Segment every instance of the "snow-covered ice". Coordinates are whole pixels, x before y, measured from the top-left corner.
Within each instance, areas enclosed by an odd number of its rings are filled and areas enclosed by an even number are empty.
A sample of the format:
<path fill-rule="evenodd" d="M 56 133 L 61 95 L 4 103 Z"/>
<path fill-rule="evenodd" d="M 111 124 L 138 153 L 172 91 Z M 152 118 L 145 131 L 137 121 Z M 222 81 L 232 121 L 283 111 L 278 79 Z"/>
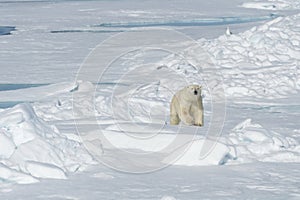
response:
<path fill-rule="evenodd" d="M 1 119 L 0 123 L 1 129 L 1 149 L 4 148 L 1 152 L 1 159 L 2 165 L 12 169 L 21 176 L 30 176 L 38 178 L 66 178 L 64 172 L 73 172 L 84 169 L 88 165 L 93 163 L 91 156 L 88 153 L 81 144 L 64 136 L 59 133 L 57 128 L 53 125 L 49 125 L 39 117 L 38 117 L 30 104 L 24 103 L 5 110 L 0 113 Z M 14 179 L 8 179 L 4 173 L 1 178 L 7 181 L 14 181 Z M 35 181 L 37 179 L 31 179 Z"/>
<path fill-rule="evenodd" d="M 300 195 L 300 130 L 299 126 L 300 112 L 299 96 L 300 82 L 300 28 L 299 2 L 291 0 L 274 1 L 266 0 L 254 1 L 236 0 L 229 3 L 219 0 L 194 2 L 177 0 L 173 2 L 145 1 L 15 1 L 0 2 L 0 10 L 8 16 L 0 19 L 0 64 L 1 68 L 0 103 L 0 199 L 160 199 L 164 200 L 183 199 L 298 199 Z M 174 92 L 190 83 L 203 84 L 205 127 L 169 126 L 169 104 Z M 100 42 L 105 46 L 104 54 L 106 58 L 86 71 L 90 77 L 80 71 L 87 62 L 83 62 L 85 56 Z M 226 114 L 223 120 L 216 117 L 215 104 L 223 94 L 226 98 Z M 209 135 L 214 118 L 221 121 L 222 129 L 221 134 Z M 139 37 L 131 37 L 140 34 L 149 37 L 143 44 L 152 48 L 129 48 L 126 44 L 141 45 Z M 179 40 L 172 40 L 172 31 L 187 35 Z M 131 49 L 111 62 L 110 58 L 125 49 Z M 221 88 L 221 94 L 214 96 L 214 88 Z M 156 34 L 157 26 L 162 26 L 162 35 Z M 104 72 L 101 67 L 109 62 L 109 68 Z M 180 52 L 166 51 L 170 47 Z M 232 34 L 225 33 L 228 26 Z M 162 46 L 164 50 L 151 47 Z M 97 76 L 103 71 L 101 79 Z M 122 173 L 113 169 L 128 172 Z"/>
<path fill-rule="evenodd" d="M 252 1 L 243 3 L 242 6 L 246 8 L 252 8 L 270 10 L 290 10 L 299 9 L 300 5 L 298 1 L 292 0 L 259 0 L 255 1 Z"/>

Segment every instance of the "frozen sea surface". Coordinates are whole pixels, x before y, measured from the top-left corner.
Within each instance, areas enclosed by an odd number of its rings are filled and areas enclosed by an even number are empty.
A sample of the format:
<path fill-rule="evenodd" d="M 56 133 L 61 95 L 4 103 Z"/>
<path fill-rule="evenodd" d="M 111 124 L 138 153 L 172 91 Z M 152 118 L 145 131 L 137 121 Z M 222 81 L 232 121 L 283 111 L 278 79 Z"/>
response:
<path fill-rule="evenodd" d="M 278 15 L 286 15 L 278 10 L 274 16 L 271 11 L 258 10 L 254 10 L 238 7 L 244 0 L 233 0 L 230 4 L 217 0 L 209 1 L 189 1 L 185 2 L 178 0 L 173 2 L 174 6 L 170 6 L 170 2 L 132 1 L 121 0 L 121 1 L 11 1 L 0 1 L 0 13 L 5 13 L 6 17 L 0 19 L 0 24 L 7 24 L 16 27 L 17 31 L 12 35 L 1 38 L 0 61 L 0 65 L 10 69 L 3 71 L 0 75 L 0 83 L 54 83 L 74 80 L 78 69 L 85 58 L 94 47 L 109 37 L 117 33 L 127 31 L 135 31 L 131 28 L 125 27 L 116 28 L 110 27 L 96 27 L 100 24 L 116 24 L 131 25 L 138 22 L 143 23 L 152 22 L 160 24 L 166 22 L 166 28 L 170 24 L 172 28 L 196 39 L 203 38 L 214 38 L 225 33 L 227 24 L 230 25 L 232 32 L 237 33 L 246 30 L 250 27 L 262 23 L 264 19 L 268 20 Z M 202 26 L 208 23 L 214 26 Z M 191 26 L 197 22 L 198 26 Z M 183 23 L 185 26 L 178 26 Z M 238 22 L 247 22 L 242 24 Z"/>
<path fill-rule="evenodd" d="M 299 69 L 300 19 L 296 4 L 291 10 L 292 0 L 276 1 L 221 0 L 203 1 L 144 1 L 60 1 L 56 0 L 12 1 L 0 1 L 0 10 L 6 17 L 0 19 L 0 25 L 10 25 L 17 29 L 10 34 L 0 36 L 0 192 L 0 199 L 158 199 L 162 200 L 189 199 L 300 199 L 299 183 L 300 141 Z M 161 45 L 185 47 L 179 54 L 141 49 L 122 54 L 112 63 L 102 80 L 75 80 L 79 67 L 90 51 L 100 43 L 119 34 L 144 32 L 150 26 L 161 26 L 165 29 L 173 29 L 190 37 L 206 52 L 206 56 L 189 42 L 174 42 Z M 205 127 L 169 126 L 169 104 L 173 92 L 185 86 L 186 80 L 203 84 Z M 226 101 L 225 108 L 226 112 L 220 138 L 205 137 L 212 121 L 213 111 L 211 90 L 204 81 L 216 74 L 216 69 L 221 74 Z M 208 141 L 214 141 L 216 146 L 205 158 L 199 157 L 202 147 Z M 105 48 L 107 58 L 128 44 L 125 38 L 118 46 Z M 141 171 L 118 172 L 103 165 L 101 161 L 111 161 L 110 167 L 117 169 L 137 169 Z M 114 145 L 108 146 L 99 140 L 99 132 L 108 141 Z M 98 74 L 97 69 L 108 60 L 102 59 L 91 74 Z M 177 141 L 168 153 L 162 150 L 173 141 Z M 197 67 L 206 65 L 206 57 L 214 63 L 207 68 Z M 152 46 L 156 45 L 153 35 L 149 35 L 150 40 Z M 152 169 L 152 173 L 132 174 Z M 227 25 L 233 34 L 226 34 Z M 176 157 L 182 149 L 186 150 Z"/>
<path fill-rule="evenodd" d="M 168 169 L 149 174 L 138 175 L 117 173 L 100 167 L 92 169 L 87 172 L 78 174 L 62 181 L 52 180 L 43 180 L 41 183 L 29 185 L 19 185 L 13 187 L 14 193 L 2 193 L 0 197 L 4 199 L 14 199 L 18 200 L 27 199 L 87 199 L 88 192 L 88 199 L 96 200 L 99 199 L 143 199 L 156 200 L 181 199 L 186 200 L 209 199 L 280 199 L 285 198 L 294 200 L 299 199 L 299 190 L 298 186 L 300 182 L 299 177 L 294 175 L 299 173 L 299 164 L 293 164 L 289 163 L 283 164 L 261 163 L 238 166 L 226 166 L 218 167 L 214 166 L 197 168 L 198 167 L 189 167 L 188 169 L 180 167 L 172 167 Z M 59 191 L 55 188 L 61 188 Z"/>

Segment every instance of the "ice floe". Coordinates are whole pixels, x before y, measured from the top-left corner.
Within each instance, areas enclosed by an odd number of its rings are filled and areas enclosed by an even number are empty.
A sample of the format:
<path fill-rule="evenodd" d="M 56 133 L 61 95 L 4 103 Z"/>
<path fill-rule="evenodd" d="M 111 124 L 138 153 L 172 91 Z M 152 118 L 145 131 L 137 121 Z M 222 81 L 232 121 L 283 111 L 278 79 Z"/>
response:
<path fill-rule="evenodd" d="M 37 116 L 31 105 L 24 103 L 0 112 L 0 125 L 1 151 L 0 155 L 1 161 L 1 171 L 3 171 L 0 176 L 4 181 L 11 181 L 19 183 L 35 182 L 40 178 L 66 178 L 66 173 L 74 172 L 78 170 L 82 170 L 88 165 L 93 163 L 93 159 L 79 142 L 71 140 L 57 132 L 57 128 L 53 125 L 50 125 Z"/>

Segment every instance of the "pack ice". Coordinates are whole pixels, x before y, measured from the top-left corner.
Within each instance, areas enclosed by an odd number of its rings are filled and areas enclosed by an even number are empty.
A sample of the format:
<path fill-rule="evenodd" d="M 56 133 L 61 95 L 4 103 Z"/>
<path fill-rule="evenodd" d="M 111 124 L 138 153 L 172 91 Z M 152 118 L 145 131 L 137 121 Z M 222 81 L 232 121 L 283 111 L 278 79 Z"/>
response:
<path fill-rule="evenodd" d="M 65 179 L 71 173 L 84 169 L 88 166 L 96 163 L 95 159 L 84 147 L 74 127 L 74 119 L 81 122 L 79 126 L 86 127 L 86 132 L 91 131 L 90 118 L 96 115 L 107 138 L 119 149 L 133 149 L 148 152 L 158 152 L 174 139 L 175 133 L 180 138 L 195 132 L 195 127 L 185 127 L 179 132 L 172 126 L 165 124 L 168 120 L 169 104 L 171 93 L 164 88 L 174 87 L 176 90 L 184 85 L 175 82 L 178 75 L 191 80 L 203 80 L 209 73 L 200 72 L 175 55 L 171 55 L 142 72 L 145 73 L 167 74 L 158 82 L 141 85 L 138 93 L 132 96 L 129 102 L 122 101 L 123 95 L 111 97 L 111 90 L 115 85 L 108 85 L 101 89 L 97 89 L 95 85 L 86 81 L 80 81 L 73 83 L 45 86 L 33 89 L 26 89 L 26 99 L 35 103 L 24 103 L 0 111 L 0 181 L 6 183 L 33 183 L 39 181 L 39 178 L 52 178 Z M 280 98 L 297 93 L 300 85 L 299 51 L 300 37 L 300 14 L 289 17 L 281 17 L 245 32 L 228 36 L 221 36 L 214 40 L 199 40 L 202 48 L 207 50 L 214 63 L 223 76 L 225 92 L 228 99 L 236 100 L 250 97 L 256 100 L 264 98 L 269 99 Z M 231 129 L 220 137 L 215 144 L 214 149 L 204 158 L 199 157 L 202 146 L 209 139 L 204 135 L 199 134 L 192 140 L 188 141 L 189 148 L 181 157 L 171 164 L 183 166 L 238 164 L 253 162 L 300 162 L 300 152 L 299 139 L 291 134 L 284 134 L 267 129 L 264 125 L 253 121 L 250 115 L 247 120 L 240 121 Z M 22 97 L 22 90 L 9 95 L 1 91 L 0 95 L 9 100 L 15 100 Z M 124 130 L 134 136 L 139 136 L 143 134 L 154 134 L 153 138 L 144 141 L 124 134 Z M 132 74 L 132 82 L 144 82 L 139 74 Z M 118 115 L 114 115 L 111 103 L 117 100 L 121 104 L 115 105 L 118 109 Z M 131 92 L 124 83 L 122 94 Z M 127 119 L 128 109 L 135 117 Z M 208 119 L 212 115 L 207 109 L 205 113 Z M 46 97 L 35 102 L 35 96 Z M 193 52 L 194 47 L 189 47 L 185 51 Z M 205 100 L 205 106 L 209 108 L 209 100 Z M 75 93 L 77 98 L 75 104 L 72 97 Z M 209 90 L 203 93 L 209 98 Z M 116 126 L 116 121 L 120 122 L 121 126 Z M 127 103 L 131 105 L 123 107 Z M 150 111 L 152 119 L 149 118 Z"/>
<path fill-rule="evenodd" d="M 37 182 L 39 178 L 50 178 L 65 179 L 69 173 L 85 169 L 85 167 L 93 163 L 91 156 L 86 151 L 79 142 L 72 140 L 61 134 L 55 125 L 51 125 L 38 116 L 35 111 L 32 104 L 26 103 L 16 105 L 12 108 L 2 110 L 0 113 L 0 156 L 1 160 L 0 175 L 2 182 L 7 183 L 15 182 L 20 184 Z M 33 90 L 35 93 L 36 89 Z"/>

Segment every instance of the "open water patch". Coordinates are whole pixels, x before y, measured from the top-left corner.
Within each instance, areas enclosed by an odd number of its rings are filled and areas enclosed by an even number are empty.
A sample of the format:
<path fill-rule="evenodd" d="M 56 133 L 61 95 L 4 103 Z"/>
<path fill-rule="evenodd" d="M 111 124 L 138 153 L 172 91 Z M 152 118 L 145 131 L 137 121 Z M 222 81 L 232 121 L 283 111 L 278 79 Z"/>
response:
<path fill-rule="evenodd" d="M 22 101 L 10 101 L 6 102 L 0 102 L 0 109 L 4 109 L 11 108 L 18 104 L 25 103 Z"/>
<path fill-rule="evenodd" d="M 116 33 L 125 32 L 122 30 L 74 30 L 70 29 L 72 30 L 55 30 L 49 32 L 51 33 Z"/>
<path fill-rule="evenodd" d="M 130 86 L 127 84 L 115 82 L 98 82 L 94 84 L 97 85 L 103 85 L 114 86 L 118 85 L 123 86 Z"/>
<path fill-rule="evenodd" d="M 236 24 L 245 23 L 256 22 L 260 21 L 271 20 L 277 17 L 279 17 L 279 15 L 273 14 L 269 14 L 271 15 L 261 16 L 237 17 L 227 17 L 205 18 L 200 19 L 184 20 L 177 20 L 155 21 L 148 21 L 126 22 L 119 22 L 103 23 L 96 25 L 91 25 L 94 27 L 100 27 L 127 28 L 148 27 L 170 26 L 174 26 L 178 27 L 183 26 L 210 26 L 223 25 Z"/>
<path fill-rule="evenodd" d="M 50 84 L 0 84 L 0 91 L 8 91 L 13 90 L 24 89 L 28 88 L 37 87 L 48 85 Z"/>
<path fill-rule="evenodd" d="M 11 32 L 16 30 L 17 29 L 13 26 L 0 26 L 0 35 L 11 35 Z"/>

